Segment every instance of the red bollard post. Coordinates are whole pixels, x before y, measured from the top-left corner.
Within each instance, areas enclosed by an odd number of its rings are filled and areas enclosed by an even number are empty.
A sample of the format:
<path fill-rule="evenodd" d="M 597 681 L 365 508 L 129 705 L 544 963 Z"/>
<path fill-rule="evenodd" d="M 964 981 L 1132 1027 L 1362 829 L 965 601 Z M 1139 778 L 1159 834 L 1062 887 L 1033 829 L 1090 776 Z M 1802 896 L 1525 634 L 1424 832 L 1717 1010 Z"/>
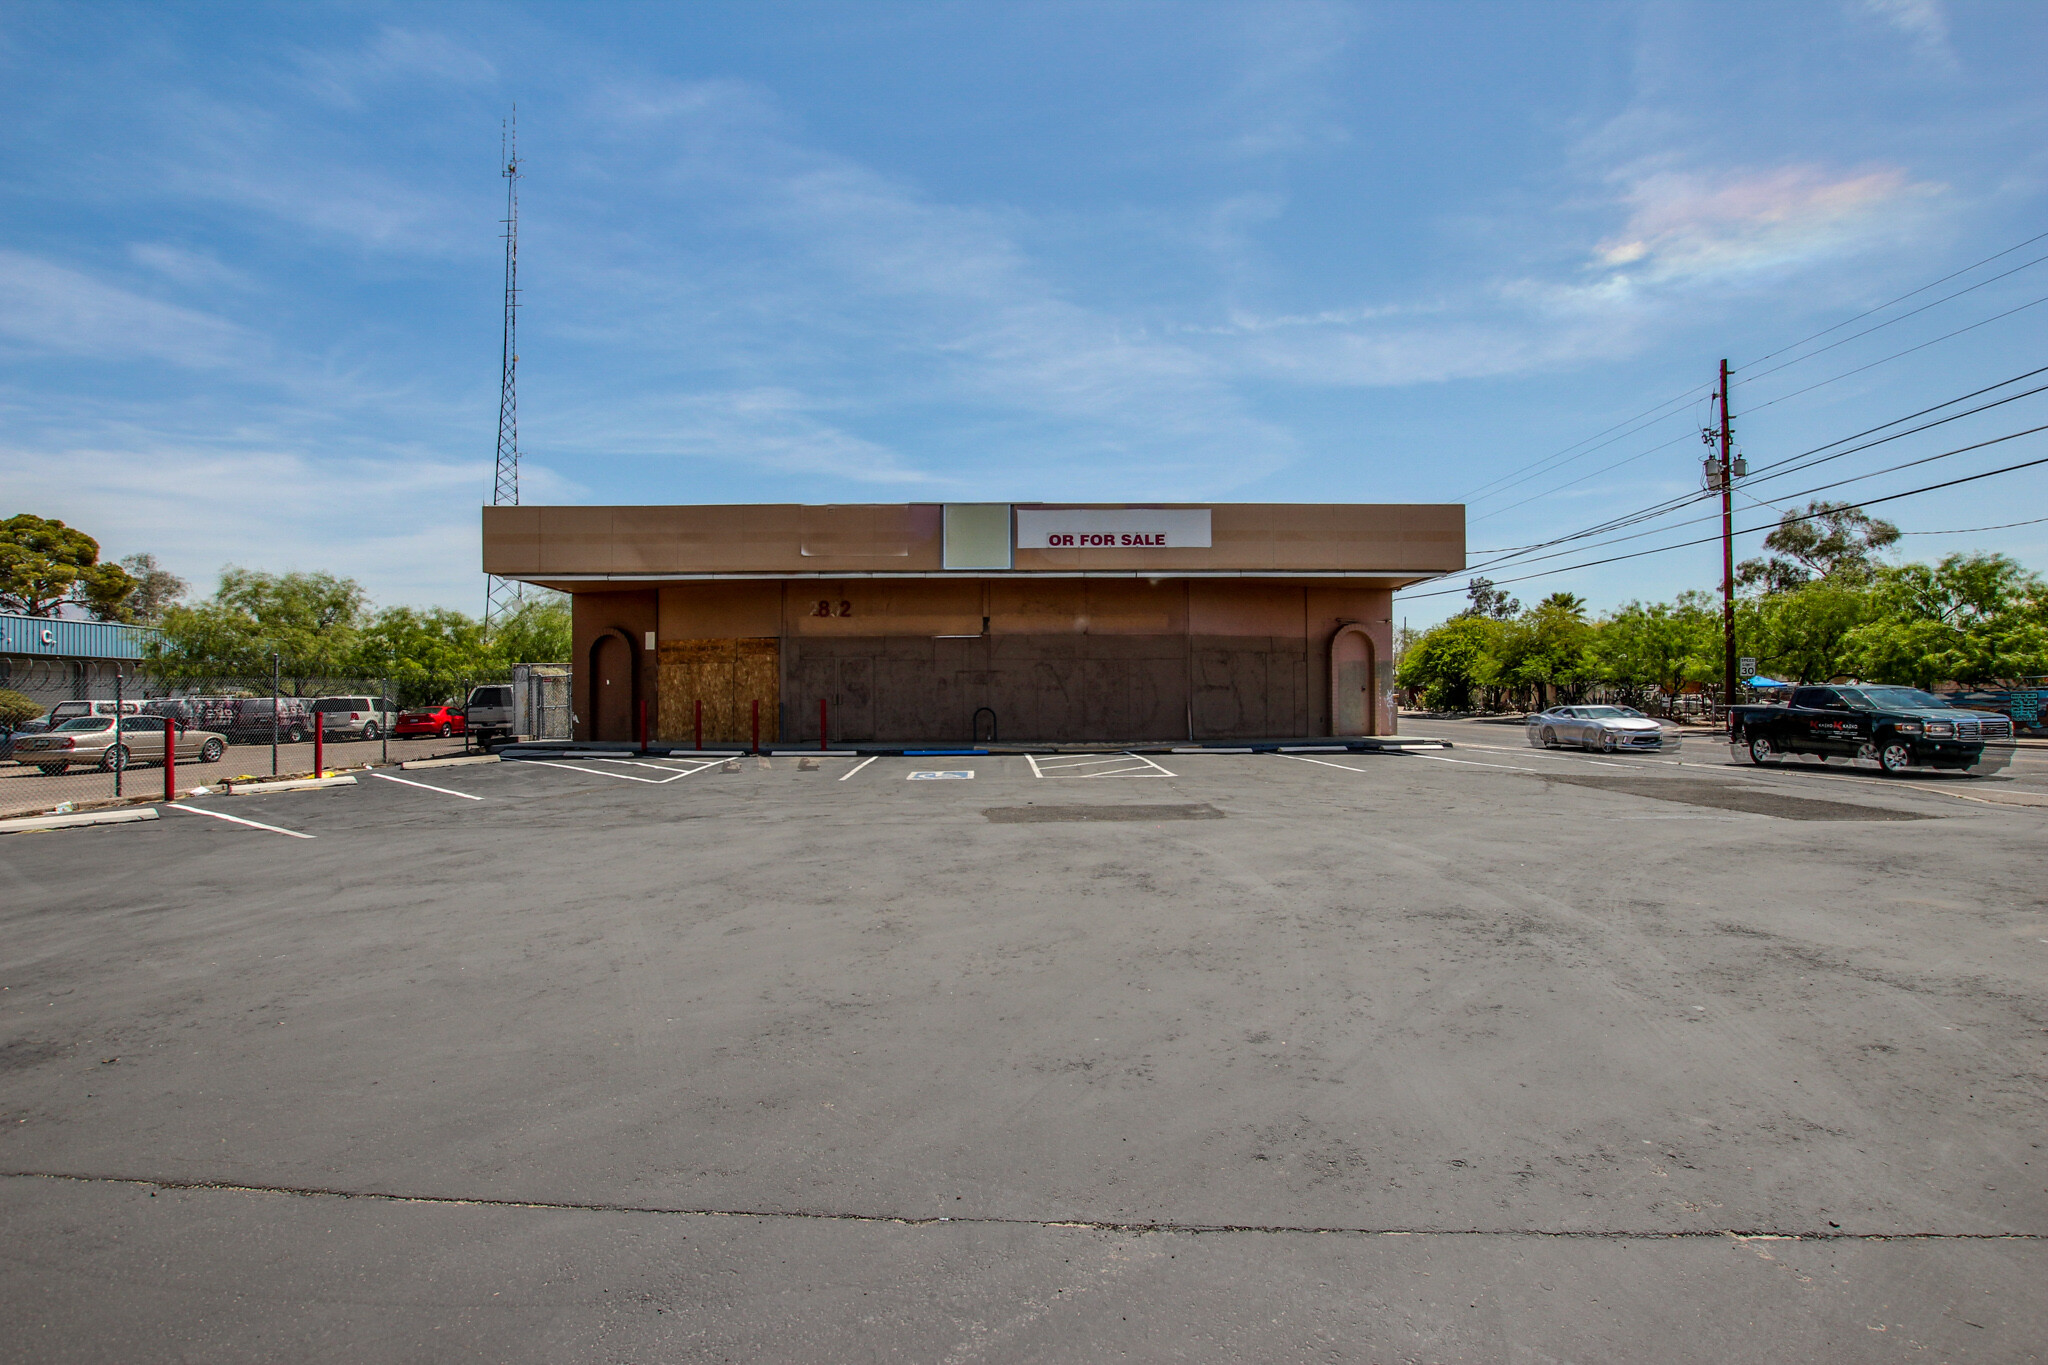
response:
<path fill-rule="evenodd" d="M 165 783 L 164 798 L 167 802 L 176 800 L 176 777 L 175 779 L 177 725 L 175 720 L 167 716 L 165 720 L 165 736 L 164 763 Z"/>
<path fill-rule="evenodd" d="M 700 752 L 703 748 L 703 711 L 702 702 L 699 698 L 695 703 L 695 748 Z"/>
<path fill-rule="evenodd" d="M 760 701 L 756 698 L 752 704 L 752 724 L 753 740 L 752 749 L 757 756 L 760 752 Z"/>
<path fill-rule="evenodd" d="M 821 751 L 828 749 L 827 737 L 828 713 L 827 699 L 820 697 L 820 747 Z"/>
<path fill-rule="evenodd" d="M 325 777 L 324 764 L 324 713 L 316 711 L 312 713 L 314 749 L 314 777 L 319 778 Z"/>

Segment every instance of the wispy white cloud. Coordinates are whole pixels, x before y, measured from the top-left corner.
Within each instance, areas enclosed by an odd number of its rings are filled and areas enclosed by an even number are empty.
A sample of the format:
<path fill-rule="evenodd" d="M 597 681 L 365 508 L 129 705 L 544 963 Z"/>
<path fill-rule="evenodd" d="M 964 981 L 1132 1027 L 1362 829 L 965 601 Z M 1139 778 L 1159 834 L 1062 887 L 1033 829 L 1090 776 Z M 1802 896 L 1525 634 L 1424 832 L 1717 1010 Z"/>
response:
<path fill-rule="evenodd" d="M 1939 196 L 1942 186 L 1914 181 L 1901 167 L 1877 166 L 1843 172 L 1810 163 L 1763 169 L 1744 168 L 1719 172 L 1657 170 L 1618 177 L 1630 215 L 1622 228 L 1593 247 L 1594 264 L 1640 283 L 1717 280 L 1844 252 L 1881 233 L 1897 233 L 1924 203 Z"/>
<path fill-rule="evenodd" d="M 486 84 L 498 78 L 494 63 L 477 51 L 440 33 L 385 25 L 359 49 L 302 51 L 296 57 L 309 89 L 328 102 L 354 108 L 360 104 L 365 90 L 400 80 L 459 86 Z"/>
<path fill-rule="evenodd" d="M 0 334 L 31 355 L 57 353 L 112 361 L 144 357 L 193 368 L 218 367 L 249 356 L 256 341 L 236 325 L 213 315 L 151 299 L 38 256 L 0 248 Z"/>
<path fill-rule="evenodd" d="M 1953 69 L 1958 63 L 1950 42 L 1948 15 L 1942 0 L 1852 0 L 1851 12 L 1884 23 L 1904 36 L 1921 59 L 1935 66 Z"/>
<path fill-rule="evenodd" d="M 322 569 L 358 578 L 378 602 L 423 604 L 481 599 L 479 492 L 489 487 L 488 463 L 438 461 L 420 456 L 338 457 L 287 448 L 229 449 L 199 445 L 152 444 L 148 449 L 98 445 L 36 445 L 0 443 L 0 482 L 12 504 L 86 528 L 100 541 L 105 557 L 148 550 L 204 593 L 223 564 L 236 563 L 273 569 Z M 236 505 L 262 509 L 258 516 L 236 514 Z"/>
<path fill-rule="evenodd" d="M 746 235 L 749 251 L 771 238 L 772 280 L 727 265 L 698 282 L 691 307 L 715 320 L 739 313 L 760 324 L 764 299 L 795 325 L 758 360 L 776 379 L 694 403 L 672 439 L 674 450 L 718 450 L 777 469 L 814 469 L 861 481 L 942 486 L 918 458 L 849 432 L 881 404 L 966 408 L 1038 424 L 1035 448 L 1018 441 L 931 453 L 967 483 L 1029 482 L 1077 472 L 1157 492 L 1165 482 L 1195 480 L 1214 490 L 1272 471 L 1293 456 L 1285 431 L 1252 415 L 1229 372 L 1211 357 L 1133 321 L 1068 299 L 1045 266 L 1020 243 L 1013 214 L 937 201 L 908 184 L 802 142 L 759 91 L 721 83 L 671 89 L 607 90 L 593 112 L 678 148 L 664 173 L 678 195 L 697 202 L 715 185 L 724 230 Z M 631 264 L 606 275 L 609 288 L 633 278 L 629 316 L 656 298 L 642 325 L 673 327 L 674 239 L 650 230 L 618 245 Z M 825 392 L 807 383 L 808 327 L 892 364 L 897 373 L 887 393 L 859 392 L 859 382 L 836 375 Z"/>
<path fill-rule="evenodd" d="M 160 242 L 136 242 L 129 245 L 128 254 L 134 262 L 180 285 L 191 287 L 225 286 L 240 289 L 251 287 L 252 282 L 244 272 L 228 266 L 211 253 Z"/>
<path fill-rule="evenodd" d="M 550 426 L 576 432 L 577 443 L 585 452 L 674 464 L 674 480 L 681 485 L 691 478 L 685 461 L 738 464 L 781 473 L 822 475 L 861 484 L 936 486 L 945 479 L 905 464 L 902 456 L 879 443 L 855 435 L 820 416 L 820 405 L 794 389 L 757 388 L 745 390 L 700 392 L 668 400 L 643 400 L 627 412 L 590 412 Z"/>

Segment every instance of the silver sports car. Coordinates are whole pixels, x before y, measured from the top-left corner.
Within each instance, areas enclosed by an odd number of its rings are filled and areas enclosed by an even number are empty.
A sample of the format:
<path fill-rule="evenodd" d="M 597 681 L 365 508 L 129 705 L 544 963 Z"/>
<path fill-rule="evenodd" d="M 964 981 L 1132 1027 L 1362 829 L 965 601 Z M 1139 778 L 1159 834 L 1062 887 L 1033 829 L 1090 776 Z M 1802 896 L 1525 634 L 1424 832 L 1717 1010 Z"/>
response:
<path fill-rule="evenodd" d="M 1534 747 L 1550 748 L 1563 745 L 1602 749 L 1606 751 L 1660 751 L 1677 747 L 1677 735 L 1667 737 L 1658 722 L 1629 707 L 1610 705 L 1562 705 L 1528 716 L 1526 726 L 1527 741 Z"/>

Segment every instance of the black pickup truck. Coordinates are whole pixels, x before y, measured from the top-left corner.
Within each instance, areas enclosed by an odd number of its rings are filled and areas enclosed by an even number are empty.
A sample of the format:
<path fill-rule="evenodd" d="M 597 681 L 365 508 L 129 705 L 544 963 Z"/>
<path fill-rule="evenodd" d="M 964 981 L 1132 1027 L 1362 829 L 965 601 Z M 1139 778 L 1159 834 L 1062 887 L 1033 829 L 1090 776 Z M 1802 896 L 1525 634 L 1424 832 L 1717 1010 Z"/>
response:
<path fill-rule="evenodd" d="M 2011 756 L 2012 723 L 2009 716 L 1959 709 L 1932 694 L 1905 686 L 1831 685 L 1794 688 L 1787 704 L 1738 706 L 1729 710 L 1730 743 L 1745 748 L 1753 763 L 1764 764 L 1788 755 L 1808 755 L 1873 765 L 1893 776 L 1915 766 L 1985 772 L 2002 768 Z M 1985 744 L 2003 745 L 1986 761 Z"/>

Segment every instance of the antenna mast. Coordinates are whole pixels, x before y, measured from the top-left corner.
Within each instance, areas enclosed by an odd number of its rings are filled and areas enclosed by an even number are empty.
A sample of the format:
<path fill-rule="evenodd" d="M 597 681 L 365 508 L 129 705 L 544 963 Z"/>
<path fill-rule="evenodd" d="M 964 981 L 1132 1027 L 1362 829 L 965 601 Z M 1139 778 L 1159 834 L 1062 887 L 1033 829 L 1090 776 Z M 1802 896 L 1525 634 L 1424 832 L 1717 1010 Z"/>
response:
<path fill-rule="evenodd" d="M 519 504 L 516 377 L 517 355 L 516 314 L 518 306 L 517 261 L 518 202 L 517 187 L 521 165 L 516 148 L 516 108 L 501 134 L 502 174 L 507 182 L 506 242 L 500 411 L 493 499 L 493 506 L 515 506 Z M 523 583 L 490 575 L 487 579 L 486 630 L 523 605 Z"/>

